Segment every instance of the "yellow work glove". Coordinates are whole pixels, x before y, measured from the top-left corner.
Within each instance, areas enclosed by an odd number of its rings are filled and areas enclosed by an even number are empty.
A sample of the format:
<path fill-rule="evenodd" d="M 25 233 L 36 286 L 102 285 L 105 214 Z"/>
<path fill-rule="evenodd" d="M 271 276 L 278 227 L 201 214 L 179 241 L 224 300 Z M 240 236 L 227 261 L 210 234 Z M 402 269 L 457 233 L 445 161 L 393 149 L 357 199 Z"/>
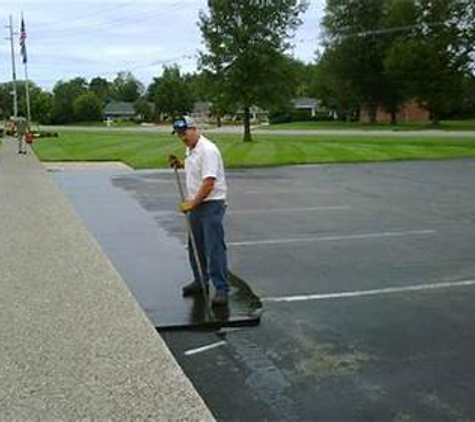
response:
<path fill-rule="evenodd" d="M 184 200 L 186 201 L 182 201 L 179 205 L 179 210 L 183 213 L 187 213 L 193 210 L 194 207 L 192 202 L 188 200 Z"/>
<path fill-rule="evenodd" d="M 168 160 L 169 164 L 172 168 L 183 168 L 183 161 L 181 160 L 176 156 L 172 154 L 168 156 Z"/>

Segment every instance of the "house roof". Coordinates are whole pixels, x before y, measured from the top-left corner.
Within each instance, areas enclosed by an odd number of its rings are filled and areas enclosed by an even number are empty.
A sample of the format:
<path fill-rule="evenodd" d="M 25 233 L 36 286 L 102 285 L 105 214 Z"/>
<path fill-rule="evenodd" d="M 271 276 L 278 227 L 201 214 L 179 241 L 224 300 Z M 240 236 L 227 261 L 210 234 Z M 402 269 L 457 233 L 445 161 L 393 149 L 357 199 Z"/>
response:
<path fill-rule="evenodd" d="M 194 104 L 193 109 L 193 113 L 207 113 L 209 112 L 211 103 L 207 101 L 196 101 Z"/>
<path fill-rule="evenodd" d="M 296 98 L 292 100 L 292 105 L 293 103 L 294 108 L 298 109 L 301 108 L 317 108 L 318 104 L 318 103 L 317 99 L 313 98 L 303 97 L 299 97 L 301 98 Z"/>
<path fill-rule="evenodd" d="M 104 110 L 104 114 L 109 115 L 126 115 L 135 116 L 136 114 L 134 106 L 134 103 L 130 102 L 114 101 L 110 101 L 106 106 Z"/>
<path fill-rule="evenodd" d="M 250 108 L 250 112 L 253 113 L 268 113 L 268 110 L 262 108 L 257 106 L 251 106 Z M 244 112 L 244 108 L 241 108 L 237 110 L 237 114 L 243 114 Z"/>

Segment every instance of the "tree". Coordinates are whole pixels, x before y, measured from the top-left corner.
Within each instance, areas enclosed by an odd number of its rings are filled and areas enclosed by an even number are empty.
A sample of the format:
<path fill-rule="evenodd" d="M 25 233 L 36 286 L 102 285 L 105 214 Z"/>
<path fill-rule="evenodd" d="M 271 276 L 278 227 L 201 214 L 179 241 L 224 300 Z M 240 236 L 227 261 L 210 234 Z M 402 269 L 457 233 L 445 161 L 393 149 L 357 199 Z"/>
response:
<path fill-rule="evenodd" d="M 236 2 L 221 0 L 208 0 L 209 13 L 200 12 L 199 25 L 208 53 L 202 53 L 200 59 L 200 68 L 214 76 L 213 84 L 216 92 L 225 94 L 224 100 L 242 108 L 244 112 L 244 141 L 251 141 L 250 122 L 250 112 L 251 106 L 269 107 L 287 101 L 292 92 L 285 83 L 292 74 L 289 59 L 284 55 L 290 45 L 288 41 L 290 36 L 301 22 L 299 15 L 307 8 L 307 2 L 298 0 L 265 1 L 247 0 Z"/>
<path fill-rule="evenodd" d="M 41 90 L 34 95 L 30 95 L 31 111 L 31 115 L 33 120 L 43 124 L 51 123 L 51 116 L 53 104 L 53 97 L 51 93 Z"/>
<path fill-rule="evenodd" d="M 8 118 L 12 115 L 13 105 L 13 101 L 11 91 L 12 93 L 13 85 L 11 81 L 6 83 L 0 84 L 0 111 L 3 118 Z"/>
<path fill-rule="evenodd" d="M 213 73 L 205 69 L 200 75 L 202 76 L 201 81 L 202 86 L 201 89 L 206 93 L 200 98 L 209 102 L 210 106 L 209 112 L 216 120 L 217 127 L 221 127 L 222 121 L 222 117 L 227 114 L 232 114 L 236 112 L 236 108 L 233 104 L 232 98 L 228 95 L 227 95 L 223 76 L 218 72 Z"/>
<path fill-rule="evenodd" d="M 326 13 L 323 22 L 326 48 L 333 50 L 333 60 L 329 61 L 327 65 L 329 72 L 339 75 L 340 82 L 350 86 L 352 95 L 360 99 L 361 105 L 367 109 L 371 120 L 375 122 L 377 108 L 388 94 L 387 90 L 389 86 L 385 77 L 383 63 L 385 52 L 389 45 L 389 40 L 381 30 L 389 7 L 389 0 L 327 0 Z"/>
<path fill-rule="evenodd" d="M 416 34 L 417 22 L 417 12 L 414 0 L 390 0 L 389 7 L 387 15 L 383 23 L 388 33 L 385 34 L 389 45 L 386 49 L 383 60 L 384 84 L 383 90 L 385 94 L 381 99 L 381 104 L 386 111 L 391 115 L 391 123 L 396 124 L 396 116 L 402 104 L 414 96 L 411 86 L 406 77 L 402 77 L 398 72 L 394 72 L 393 62 L 391 62 L 393 50 L 398 44 L 404 43 L 413 38 Z"/>
<path fill-rule="evenodd" d="M 469 0 L 415 0 L 417 22 L 413 37 L 395 43 L 389 51 L 385 65 L 388 71 L 401 81 L 405 79 L 409 90 L 423 107 L 429 111 L 433 123 L 437 123 L 440 119 L 450 115 L 464 100 L 467 78 L 471 73 L 471 67 L 473 63 L 475 28 L 475 5 Z"/>
<path fill-rule="evenodd" d="M 51 94 L 45 92 L 33 82 L 29 81 L 30 112 L 33 120 L 42 123 L 49 123 L 51 119 L 52 99 Z M 3 117 L 8 118 L 13 115 L 13 98 L 11 94 L 13 87 L 13 82 L 8 82 L 0 85 L 0 108 L 3 112 Z M 18 114 L 21 116 L 27 116 L 25 92 L 25 82 L 20 80 L 21 81 L 17 81 L 18 105 Z"/>
<path fill-rule="evenodd" d="M 299 60 L 291 59 L 291 65 L 293 70 L 294 77 L 293 96 L 298 97 L 310 97 L 313 95 L 312 90 L 313 81 L 315 76 L 316 66 L 315 64 L 307 64 Z"/>
<path fill-rule="evenodd" d="M 361 106 L 366 107 L 375 121 L 377 107 L 382 106 L 391 114 L 394 123 L 400 105 L 412 97 L 429 111 L 433 121 L 437 122 L 441 117 L 450 115 L 462 100 L 468 74 L 473 63 L 475 35 L 475 3 L 471 0 L 328 0 L 324 22 L 326 51 L 322 57 L 319 76 L 326 80 L 333 81 L 334 93 L 341 95 L 339 87 L 346 86 L 352 97 L 359 99 Z"/>
<path fill-rule="evenodd" d="M 112 84 L 113 88 L 113 93 L 114 99 L 119 101 L 130 102 L 135 102 L 142 95 L 144 91 L 144 87 L 142 83 L 134 77 L 131 72 L 120 71 L 117 75 Z"/>
<path fill-rule="evenodd" d="M 465 79 L 463 86 L 464 96 L 462 100 L 459 104 L 454 110 L 454 114 L 449 117 L 459 118 L 475 118 L 475 74 L 468 74 Z"/>
<path fill-rule="evenodd" d="M 194 73 L 184 75 L 190 89 L 197 101 L 203 101 L 210 100 L 211 96 L 209 90 L 209 81 L 207 80 L 208 76 L 205 72 L 201 72 L 199 71 Z"/>
<path fill-rule="evenodd" d="M 13 89 L 14 87 L 13 82 L 7 82 L 0 85 L 0 107 L 3 111 L 4 117 L 9 118 L 13 115 L 14 111 L 13 100 Z M 17 92 L 17 101 L 21 100 L 21 92 L 25 91 L 20 91 L 21 87 L 18 80 L 16 84 Z M 20 115 L 24 114 L 18 109 L 19 116 Z"/>
<path fill-rule="evenodd" d="M 151 105 L 147 99 L 146 97 L 140 97 L 134 104 L 134 108 L 136 113 L 142 120 L 147 121 L 151 121 L 153 118 L 153 110 Z"/>
<path fill-rule="evenodd" d="M 101 121 L 103 116 L 102 115 L 102 105 L 100 99 L 92 92 L 88 92 L 78 96 L 74 102 L 74 116 L 76 121 Z"/>
<path fill-rule="evenodd" d="M 53 93 L 52 122 L 58 124 L 73 122 L 75 120 L 74 105 L 76 98 L 83 94 L 86 94 L 88 90 L 88 86 L 86 80 L 80 77 L 78 77 L 66 82 L 60 81 L 56 83 L 53 89 Z"/>
<path fill-rule="evenodd" d="M 317 62 L 312 83 L 310 87 L 310 91 L 314 97 L 318 98 L 321 104 L 336 114 L 336 119 L 345 121 L 357 119 L 362 101 L 358 94 L 354 88 L 350 79 L 346 77 L 345 68 L 340 62 L 344 60 L 341 50 L 337 49 L 327 48 Z"/>
<path fill-rule="evenodd" d="M 289 67 L 290 75 L 285 82 L 290 94 L 292 98 L 311 97 L 315 97 L 314 82 L 316 68 L 315 64 L 307 64 L 299 60 L 289 58 Z M 308 120 L 313 118 L 308 112 L 295 110 L 290 97 L 289 96 L 288 101 L 277 103 L 269 108 L 269 121 L 272 123 L 281 123 L 301 120 L 302 119 Z"/>
<path fill-rule="evenodd" d="M 162 75 L 159 77 L 155 77 L 149 86 L 147 96 L 155 105 L 155 111 L 158 115 L 163 114 L 170 118 L 189 113 L 193 108 L 195 100 L 191 87 L 186 78 L 180 74 L 180 68 L 176 65 L 164 66 Z"/>
<path fill-rule="evenodd" d="M 108 99 L 112 97 L 112 87 L 110 82 L 103 78 L 99 77 L 96 77 L 90 80 L 89 86 L 89 90 L 95 94 L 99 98 L 102 103 L 105 103 Z"/>

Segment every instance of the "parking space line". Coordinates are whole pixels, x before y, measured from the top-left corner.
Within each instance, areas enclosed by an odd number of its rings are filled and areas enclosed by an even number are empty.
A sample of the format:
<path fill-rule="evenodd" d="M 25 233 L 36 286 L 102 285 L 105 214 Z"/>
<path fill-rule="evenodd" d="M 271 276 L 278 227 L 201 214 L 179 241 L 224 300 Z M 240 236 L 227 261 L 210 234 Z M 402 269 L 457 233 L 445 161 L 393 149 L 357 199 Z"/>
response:
<path fill-rule="evenodd" d="M 222 346 L 228 344 L 224 341 L 218 341 L 220 342 L 213 343 L 209 345 L 189 350 L 184 352 L 184 355 L 189 356 L 197 354 L 205 351 Z"/>
<path fill-rule="evenodd" d="M 324 236 L 309 238 L 298 238 L 276 239 L 252 241 L 228 242 L 228 246 L 236 247 L 245 246 L 255 246 L 276 244 L 297 243 L 322 242 L 327 241 L 354 240 L 361 240 L 378 238 L 397 237 L 420 235 L 431 235 L 438 232 L 435 230 L 410 230 L 412 231 L 394 232 L 366 233 L 352 235 L 330 236 Z"/>
<path fill-rule="evenodd" d="M 233 192 L 231 193 L 248 194 L 257 194 L 261 195 L 270 194 L 291 194 L 300 193 L 323 194 L 336 194 L 337 192 L 333 190 L 315 189 L 301 189 L 275 190 L 264 189 L 260 190 L 244 190 L 237 192 Z"/>
<path fill-rule="evenodd" d="M 234 215 L 239 214 L 260 214 L 283 213 L 299 213 L 323 211 L 343 211 L 353 209 L 349 206 L 320 206 L 318 207 L 287 208 L 260 209 L 247 209 L 237 210 L 231 209 L 226 211 L 226 213 Z M 162 210 L 160 211 L 154 211 L 155 214 L 160 215 L 182 215 L 182 213 L 177 210 Z"/>
<path fill-rule="evenodd" d="M 291 208 L 283 208 L 261 209 L 257 209 L 235 210 L 231 209 L 226 213 L 231 214 L 256 214 L 263 213 L 267 214 L 274 213 L 300 212 L 326 211 L 350 210 L 352 208 L 349 206 L 320 206 L 318 207 L 313 207 Z"/>
<path fill-rule="evenodd" d="M 277 297 L 261 298 L 261 301 L 266 302 L 293 302 L 318 300 L 335 299 L 366 296 L 381 295 L 406 292 L 415 291 L 442 289 L 462 287 L 471 286 L 475 286 L 475 280 L 466 280 L 464 281 L 424 284 L 401 287 L 397 287 L 378 289 L 347 292 L 320 294 L 301 295 Z"/>

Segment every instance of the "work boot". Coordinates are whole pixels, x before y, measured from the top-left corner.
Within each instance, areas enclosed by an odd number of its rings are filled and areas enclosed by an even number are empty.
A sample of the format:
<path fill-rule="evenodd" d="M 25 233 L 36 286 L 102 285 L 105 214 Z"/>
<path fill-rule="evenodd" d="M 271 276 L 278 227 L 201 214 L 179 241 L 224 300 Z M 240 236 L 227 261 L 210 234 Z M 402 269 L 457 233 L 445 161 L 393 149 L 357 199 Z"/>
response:
<path fill-rule="evenodd" d="M 228 292 L 223 290 L 216 290 L 215 294 L 212 299 L 212 306 L 227 306 L 228 304 Z"/>
<path fill-rule="evenodd" d="M 182 293 L 184 297 L 201 294 L 203 293 L 203 289 L 202 288 L 201 283 L 195 280 L 190 283 L 186 285 L 182 288 Z M 206 286 L 207 292 L 208 290 L 208 286 Z"/>

